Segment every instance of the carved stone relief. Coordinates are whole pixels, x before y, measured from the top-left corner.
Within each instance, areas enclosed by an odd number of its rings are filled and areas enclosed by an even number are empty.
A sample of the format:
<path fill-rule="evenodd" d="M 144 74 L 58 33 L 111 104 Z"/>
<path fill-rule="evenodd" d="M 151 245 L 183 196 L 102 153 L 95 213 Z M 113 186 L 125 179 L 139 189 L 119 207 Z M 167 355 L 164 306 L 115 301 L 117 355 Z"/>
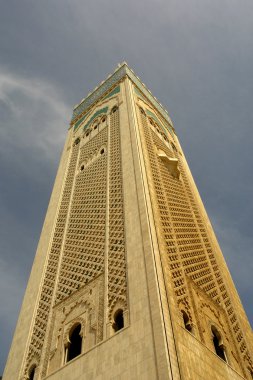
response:
<path fill-rule="evenodd" d="M 103 274 L 79 289 L 66 299 L 59 303 L 54 308 L 53 317 L 51 325 L 52 337 L 49 352 L 49 364 L 48 375 L 67 363 L 66 352 L 71 342 L 70 339 L 71 332 L 75 326 L 79 325 L 81 326 L 80 335 L 82 338 L 82 345 L 81 354 L 86 352 L 99 342 L 101 338 L 103 326 L 102 320 L 104 304 L 103 303 Z"/>

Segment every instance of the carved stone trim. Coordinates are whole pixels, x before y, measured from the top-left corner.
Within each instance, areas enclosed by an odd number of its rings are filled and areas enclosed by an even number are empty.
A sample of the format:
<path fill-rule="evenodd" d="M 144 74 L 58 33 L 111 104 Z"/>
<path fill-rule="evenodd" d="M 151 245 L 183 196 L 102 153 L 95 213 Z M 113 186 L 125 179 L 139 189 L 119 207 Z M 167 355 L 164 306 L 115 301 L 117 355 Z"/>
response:
<path fill-rule="evenodd" d="M 116 69 L 114 73 L 108 77 L 108 79 L 104 81 L 91 93 L 84 99 L 83 99 L 81 103 L 74 108 L 73 115 L 71 123 L 75 122 L 77 118 L 96 102 L 117 83 L 127 75 L 143 94 L 153 105 L 172 126 L 172 122 L 166 110 L 157 100 L 140 80 L 134 73 L 124 62 L 120 67 Z"/>
<path fill-rule="evenodd" d="M 85 335 L 85 326 L 86 324 L 84 318 L 77 317 L 75 319 L 68 323 L 64 332 L 63 338 L 63 342 L 64 346 L 68 346 L 71 343 L 69 337 L 71 333 L 76 326 L 80 324 L 81 325 L 81 329 L 79 335 L 82 337 L 86 336 Z"/>

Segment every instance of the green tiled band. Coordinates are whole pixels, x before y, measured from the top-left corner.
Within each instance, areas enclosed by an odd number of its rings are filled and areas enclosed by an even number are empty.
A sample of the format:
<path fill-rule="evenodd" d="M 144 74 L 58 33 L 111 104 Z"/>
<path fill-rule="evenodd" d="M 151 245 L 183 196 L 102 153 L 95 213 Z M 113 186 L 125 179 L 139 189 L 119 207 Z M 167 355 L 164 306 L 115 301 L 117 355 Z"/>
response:
<path fill-rule="evenodd" d="M 86 124 L 84 125 L 83 130 L 87 129 L 92 122 L 98 115 L 102 114 L 106 114 L 108 109 L 108 107 L 105 107 L 101 109 L 96 111 Z"/>

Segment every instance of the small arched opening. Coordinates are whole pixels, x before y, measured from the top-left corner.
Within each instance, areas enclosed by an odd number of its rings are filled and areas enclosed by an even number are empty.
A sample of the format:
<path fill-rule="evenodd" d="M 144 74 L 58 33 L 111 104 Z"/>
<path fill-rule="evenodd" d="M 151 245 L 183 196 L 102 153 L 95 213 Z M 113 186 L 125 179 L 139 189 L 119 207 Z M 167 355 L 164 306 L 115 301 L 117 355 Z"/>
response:
<path fill-rule="evenodd" d="M 173 149 L 173 150 L 177 151 L 177 149 L 174 143 L 172 142 L 171 141 L 171 145 Z"/>
<path fill-rule="evenodd" d="M 80 142 L 80 138 L 78 138 L 80 137 L 76 138 L 74 142 L 74 146 L 78 145 Z"/>
<path fill-rule="evenodd" d="M 29 374 L 28 380 L 29 379 L 30 380 L 34 380 L 35 378 L 35 376 L 36 366 L 34 366 L 30 369 Z"/>
<path fill-rule="evenodd" d="M 192 333 L 192 325 L 191 325 L 189 317 L 187 313 L 183 310 L 181 310 L 183 318 L 184 324 L 185 329 L 190 332 Z"/>
<path fill-rule="evenodd" d="M 217 329 L 213 326 L 211 328 L 212 333 L 213 337 L 212 335 L 213 344 L 215 349 L 216 354 L 223 360 L 226 362 L 227 362 L 227 360 L 225 350 L 222 341 L 221 336 Z"/>
<path fill-rule="evenodd" d="M 114 314 L 114 321 L 113 326 L 112 326 L 115 332 L 119 331 L 120 330 L 123 328 L 124 328 L 124 320 L 123 311 L 122 309 L 118 309 Z"/>
<path fill-rule="evenodd" d="M 153 127 L 154 125 L 154 123 L 152 118 L 149 118 L 149 122 Z"/>
<path fill-rule="evenodd" d="M 118 109 L 118 107 L 116 106 L 114 106 L 111 111 L 111 113 L 115 113 Z"/>
<path fill-rule="evenodd" d="M 253 378 L 253 370 L 249 367 L 248 366 L 248 370 L 251 377 L 252 380 Z"/>
<path fill-rule="evenodd" d="M 98 129 L 99 125 L 99 121 L 97 118 L 93 123 L 93 130 L 94 130 Z"/>
<path fill-rule="evenodd" d="M 81 330 L 81 324 L 77 324 L 71 332 L 69 336 L 69 342 L 67 357 L 67 362 L 73 359 L 82 353 L 82 338 L 80 334 Z"/>
<path fill-rule="evenodd" d="M 144 109 L 141 107 L 139 107 L 141 114 L 146 115 Z"/>

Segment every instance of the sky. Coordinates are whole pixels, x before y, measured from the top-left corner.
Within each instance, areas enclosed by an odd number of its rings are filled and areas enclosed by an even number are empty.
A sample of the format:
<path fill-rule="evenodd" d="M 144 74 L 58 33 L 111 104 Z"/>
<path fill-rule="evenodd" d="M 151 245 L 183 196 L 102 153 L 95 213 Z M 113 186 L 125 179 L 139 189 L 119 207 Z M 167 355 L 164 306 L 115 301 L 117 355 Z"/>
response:
<path fill-rule="evenodd" d="M 235 283 L 250 321 L 253 325 L 253 289 L 252 284 L 253 262 L 253 237 L 252 228 L 253 206 L 253 157 L 252 153 L 253 141 L 253 0 L 126 0 L 95 0 L 91 1 L 71 0 L 9 0 L 1 2 L 0 9 L 0 303 L 0 328 L 1 334 L 0 375 L 3 370 L 34 257 L 73 107 L 114 70 L 119 62 L 126 61 L 129 65 L 169 112 Z"/>

